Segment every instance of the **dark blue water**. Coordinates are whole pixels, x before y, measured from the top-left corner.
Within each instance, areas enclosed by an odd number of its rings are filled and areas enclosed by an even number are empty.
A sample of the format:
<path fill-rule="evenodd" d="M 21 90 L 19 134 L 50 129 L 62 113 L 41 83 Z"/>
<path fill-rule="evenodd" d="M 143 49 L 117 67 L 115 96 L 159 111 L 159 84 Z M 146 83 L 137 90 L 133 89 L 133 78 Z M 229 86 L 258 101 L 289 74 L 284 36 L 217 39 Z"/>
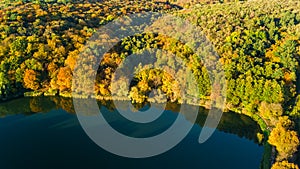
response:
<path fill-rule="evenodd" d="M 254 138 L 257 133 L 252 133 L 258 130 L 256 124 L 246 117 L 232 114 L 224 114 L 218 129 L 208 141 L 203 144 L 198 144 L 198 139 L 201 129 L 200 124 L 195 124 L 188 136 L 178 145 L 166 153 L 153 157 L 141 159 L 133 159 L 121 157 L 110 153 L 97 146 L 85 133 L 79 124 L 76 115 L 69 113 L 57 106 L 48 112 L 35 112 L 24 114 L 21 112 L 8 115 L 0 118 L 0 168 L 3 169 L 117 169 L 121 168 L 130 169 L 158 169 L 162 168 L 173 169 L 254 169 L 259 168 L 263 152 L 263 147 L 255 143 Z M 163 128 L 157 126 L 153 127 L 152 131 L 148 131 L 138 127 L 134 128 L 125 121 L 114 118 L 111 123 L 116 126 L 127 132 L 143 134 L 147 135 L 147 132 L 156 133 L 153 130 L 159 130 Z M 164 115 L 172 120 L 177 113 L 168 110 Z M 111 113 L 117 113 L 114 111 L 105 110 Z M 6 111 L 9 111 L 6 106 Z"/>

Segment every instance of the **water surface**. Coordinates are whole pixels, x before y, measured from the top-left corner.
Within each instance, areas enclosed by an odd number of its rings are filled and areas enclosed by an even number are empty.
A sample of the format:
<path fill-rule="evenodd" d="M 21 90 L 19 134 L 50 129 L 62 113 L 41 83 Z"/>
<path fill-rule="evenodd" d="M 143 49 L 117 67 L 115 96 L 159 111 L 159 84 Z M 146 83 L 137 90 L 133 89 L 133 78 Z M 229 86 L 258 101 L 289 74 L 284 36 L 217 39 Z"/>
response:
<path fill-rule="evenodd" d="M 182 169 L 252 169 L 259 168 L 264 148 L 256 143 L 256 134 L 259 130 L 257 124 L 249 118 L 245 116 L 232 113 L 224 113 L 217 130 L 209 140 L 203 144 L 198 144 L 198 138 L 207 114 L 207 110 L 201 108 L 199 114 L 198 118 L 191 131 L 184 140 L 170 151 L 154 157 L 142 159 L 133 159 L 121 157 L 110 153 L 97 146 L 85 133 L 81 127 L 74 112 L 72 105 L 72 100 L 59 98 L 40 98 L 22 98 L 0 104 L 0 151 L 0 168 L 5 169 L 92 169 L 117 169 L 121 168 L 136 169 L 142 168 L 149 169 L 159 168 Z M 144 126 L 140 125 L 135 125 L 125 120 L 118 113 L 110 102 L 103 102 L 99 104 L 110 124 L 119 131 L 134 137 L 138 137 L 151 136 L 161 132 L 171 125 L 178 114 L 176 111 L 176 105 L 171 105 L 157 121 L 151 125 L 151 123 Z"/>

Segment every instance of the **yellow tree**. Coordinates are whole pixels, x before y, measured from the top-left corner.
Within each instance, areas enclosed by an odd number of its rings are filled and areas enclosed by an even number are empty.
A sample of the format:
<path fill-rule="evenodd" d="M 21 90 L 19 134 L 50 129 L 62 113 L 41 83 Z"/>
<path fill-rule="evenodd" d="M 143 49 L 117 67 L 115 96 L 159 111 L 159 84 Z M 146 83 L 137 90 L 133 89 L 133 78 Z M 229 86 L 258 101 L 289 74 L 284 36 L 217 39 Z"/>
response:
<path fill-rule="evenodd" d="M 282 160 L 290 158 L 293 154 L 297 152 L 297 149 L 299 145 L 299 141 L 298 136 L 296 131 L 290 130 L 293 124 L 291 120 L 289 120 L 287 116 L 285 116 L 279 118 L 279 122 L 277 123 L 275 128 L 274 128 L 270 134 L 268 142 L 276 147 L 276 149 L 278 152 L 277 160 Z"/>
<path fill-rule="evenodd" d="M 31 69 L 27 69 L 24 74 L 24 79 L 23 81 L 24 87 L 29 89 L 36 90 L 40 87 L 39 80 L 39 73 Z"/>
<path fill-rule="evenodd" d="M 296 164 L 292 163 L 290 163 L 287 161 L 283 161 L 281 162 L 277 162 L 273 165 L 271 169 L 299 169 L 299 168 Z"/>
<path fill-rule="evenodd" d="M 61 69 L 60 67 L 57 77 L 57 85 L 59 86 L 59 90 L 62 91 L 70 90 L 71 89 L 72 73 L 71 69 L 68 67 L 62 67 Z"/>
<path fill-rule="evenodd" d="M 259 113 L 262 118 L 269 123 L 269 125 L 275 126 L 278 120 L 278 117 L 282 116 L 283 112 L 283 108 L 282 108 L 281 104 L 272 103 L 270 104 L 264 101 L 262 102 L 261 102 L 258 108 Z"/>

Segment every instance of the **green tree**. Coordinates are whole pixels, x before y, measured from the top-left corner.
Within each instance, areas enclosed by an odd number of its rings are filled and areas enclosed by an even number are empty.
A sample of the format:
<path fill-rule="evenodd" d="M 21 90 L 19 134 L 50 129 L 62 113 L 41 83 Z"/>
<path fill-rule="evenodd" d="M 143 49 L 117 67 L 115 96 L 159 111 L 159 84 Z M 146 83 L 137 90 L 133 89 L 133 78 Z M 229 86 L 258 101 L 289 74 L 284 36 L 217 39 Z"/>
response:
<path fill-rule="evenodd" d="M 8 79 L 6 74 L 4 72 L 0 72 L 0 95 L 1 97 L 5 97 L 8 96 L 10 89 L 10 83 L 9 79 Z"/>

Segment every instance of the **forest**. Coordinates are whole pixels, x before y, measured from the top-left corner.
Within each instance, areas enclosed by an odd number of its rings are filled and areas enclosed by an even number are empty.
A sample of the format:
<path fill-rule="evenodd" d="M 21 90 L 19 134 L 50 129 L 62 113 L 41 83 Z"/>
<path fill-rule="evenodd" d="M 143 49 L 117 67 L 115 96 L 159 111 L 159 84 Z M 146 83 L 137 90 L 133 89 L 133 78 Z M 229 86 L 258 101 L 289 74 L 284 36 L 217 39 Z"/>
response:
<path fill-rule="evenodd" d="M 212 44 L 220 57 L 217 62 L 224 68 L 226 83 L 226 110 L 244 114 L 257 121 L 263 132 L 256 135 L 266 146 L 273 146 L 276 150 L 276 159 L 267 161 L 262 168 L 269 168 L 272 163 L 272 169 L 288 169 L 299 168 L 294 164 L 299 144 L 300 116 L 300 27 L 300 2 L 293 0 L 284 1 L 280 0 L 230 1 L 215 1 L 203 0 L 186 2 L 182 1 L 154 1 L 141 0 L 137 1 L 105 0 L 101 1 L 93 0 L 2 0 L 0 7 L 0 96 L 2 101 L 22 96 L 57 96 L 72 97 L 72 79 L 77 59 L 98 28 L 109 23 L 120 16 L 151 11 L 168 13 L 185 19 L 197 26 Z M 145 49 L 160 48 L 182 57 L 195 76 L 198 83 L 199 97 L 201 98 L 200 105 L 206 105 L 212 93 L 210 78 L 206 68 L 199 58 L 186 45 L 171 38 L 157 34 L 142 33 L 124 39 L 107 53 L 99 66 L 96 78 L 94 93 L 98 99 L 111 99 L 111 83 L 114 73 L 118 67 L 127 56 L 140 52 Z M 152 89 L 165 94 L 169 102 L 181 103 L 180 92 L 174 79 L 169 75 L 161 71 L 141 68 L 130 84 L 129 91 L 125 93 L 120 93 L 120 98 L 127 98 L 138 104 L 149 101 L 149 94 Z M 169 55 L 157 52 L 155 56 L 167 61 L 174 59 L 175 55 Z M 124 86 L 121 79 L 117 90 L 124 91 Z M 90 95 L 84 88 L 78 93 Z M 187 91 L 186 95 L 192 96 L 195 91 Z M 86 60 L 93 60 L 96 56 L 87 56 Z M 176 72 L 174 76 L 182 76 L 182 72 Z M 90 68 L 86 65 L 87 69 L 83 74 L 88 74 Z M 159 96 L 156 101 L 161 102 Z M 169 28 L 162 24 L 166 30 Z"/>

